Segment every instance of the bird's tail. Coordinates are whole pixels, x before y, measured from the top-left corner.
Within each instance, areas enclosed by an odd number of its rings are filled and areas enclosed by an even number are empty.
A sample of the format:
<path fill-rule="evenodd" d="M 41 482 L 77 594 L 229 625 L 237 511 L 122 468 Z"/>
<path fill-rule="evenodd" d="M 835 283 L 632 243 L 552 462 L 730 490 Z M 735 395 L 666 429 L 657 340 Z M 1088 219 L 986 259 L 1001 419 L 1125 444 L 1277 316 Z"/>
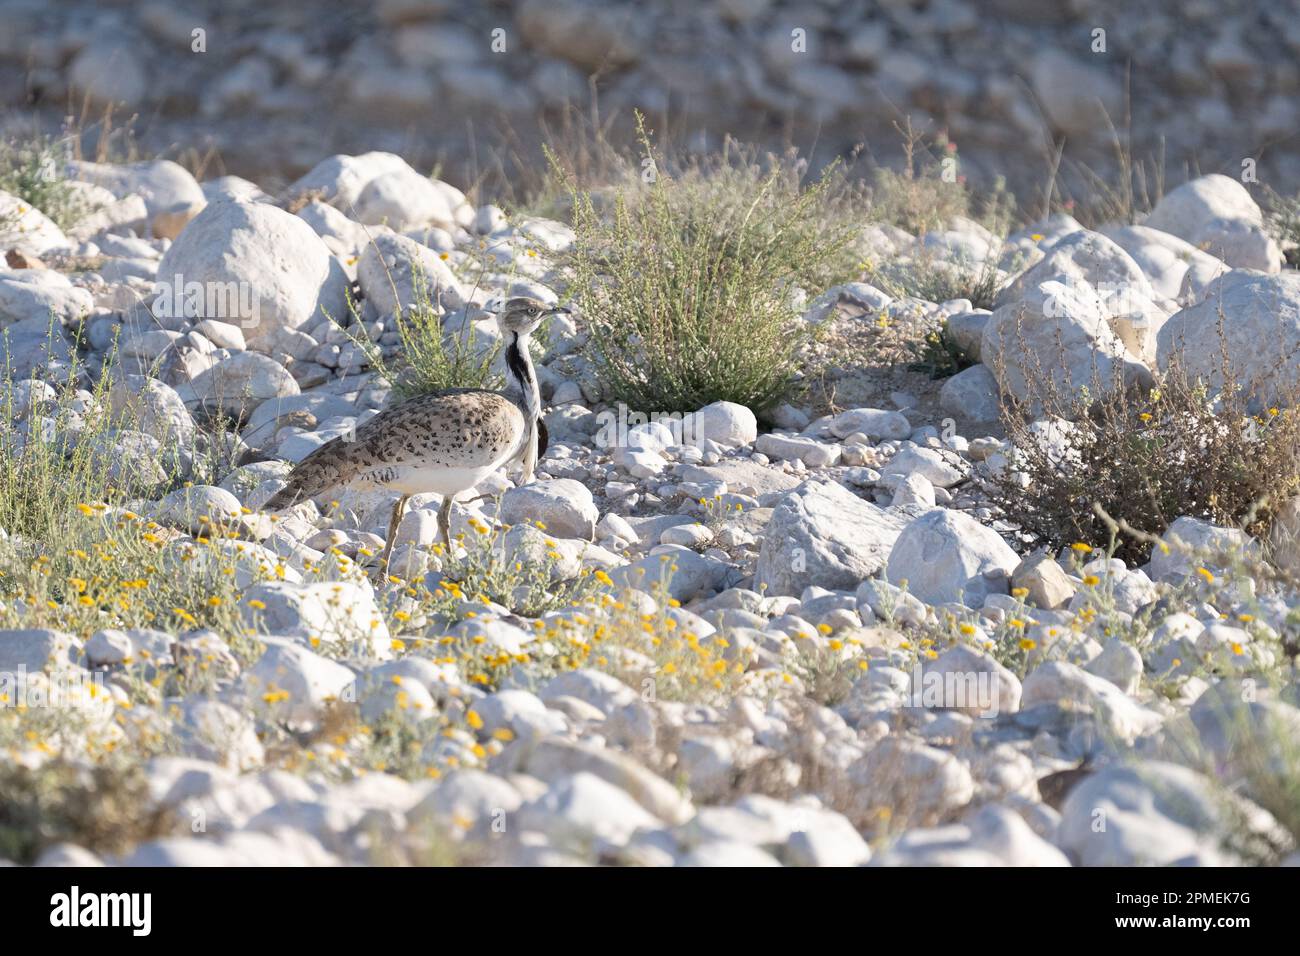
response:
<path fill-rule="evenodd" d="M 289 507 L 303 500 L 317 496 L 345 482 L 350 475 L 348 450 L 349 446 L 340 438 L 336 438 L 315 451 L 297 464 L 288 479 L 288 483 L 263 505 L 263 510 L 274 511 Z"/>

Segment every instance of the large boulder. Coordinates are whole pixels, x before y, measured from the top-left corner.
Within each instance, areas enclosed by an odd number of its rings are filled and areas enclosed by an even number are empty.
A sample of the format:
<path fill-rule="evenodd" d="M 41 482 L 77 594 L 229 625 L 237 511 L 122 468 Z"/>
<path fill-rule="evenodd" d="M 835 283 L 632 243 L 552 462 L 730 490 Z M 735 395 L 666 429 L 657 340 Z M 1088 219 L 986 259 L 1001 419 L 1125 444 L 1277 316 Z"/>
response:
<path fill-rule="evenodd" d="M 362 223 L 369 225 L 387 225 L 399 231 L 421 227 L 432 226 L 450 231 L 455 229 L 454 208 L 448 195 L 441 184 L 421 175 L 409 167 L 391 170 L 375 177 L 362 190 L 356 203 L 356 217 Z"/>
<path fill-rule="evenodd" d="M 1159 332 L 1156 358 L 1160 369 L 1167 369 L 1174 357 L 1190 377 L 1202 379 L 1217 391 L 1225 386 L 1223 356 L 1226 349 L 1233 383 L 1245 389 L 1255 412 L 1276 404 L 1290 404 L 1300 385 L 1300 364 L 1295 357 L 1300 345 L 1300 275 L 1293 272 L 1272 275 L 1246 270 L 1231 270 L 1210 285 L 1203 300 L 1176 313 Z"/>
<path fill-rule="evenodd" d="M 1193 770 L 1174 764 L 1148 760 L 1136 766 L 1111 766 L 1092 774 L 1071 791 L 1062 808 L 1056 843 L 1081 866 L 1233 865 L 1245 862 L 1229 848 L 1243 845 L 1257 835 L 1268 835 L 1276 830 L 1276 824 L 1268 814 Z"/>
<path fill-rule="evenodd" d="M 0 190 L 0 250 L 19 248 L 38 256 L 69 246 L 69 241 L 60 228 L 41 211 L 19 197 Z"/>
<path fill-rule="evenodd" d="M 1057 278 L 1026 289 L 1022 299 L 999 307 L 990 318 L 981 341 L 981 357 L 998 379 L 1001 389 L 1021 401 L 1040 400 L 1039 387 L 1045 384 L 1030 377 L 1041 375 L 1064 395 L 1075 395 L 1086 386 L 1095 394 L 1107 391 L 1117 379 L 1126 386 L 1139 385 L 1149 387 L 1153 382 L 1149 367 L 1129 354 L 1124 344 L 1111 328 L 1104 304 L 1086 283 L 1069 283 Z"/>
<path fill-rule="evenodd" d="M 160 213 L 183 207 L 205 204 L 207 200 L 197 180 L 182 166 L 169 160 L 154 160 L 124 165 L 103 164 L 84 161 L 74 161 L 69 164 L 69 178 L 105 188 L 120 200 L 136 194 L 143 199 L 149 220 Z"/>
<path fill-rule="evenodd" d="M 905 580 L 908 593 L 929 604 L 959 603 L 979 609 L 989 593 L 1007 593 L 1011 574 L 1021 560 L 999 534 L 963 512 L 946 509 L 936 509 L 915 519 L 905 527 L 892 548 L 886 567 L 886 577 L 891 583 L 901 586 Z"/>
<path fill-rule="evenodd" d="M 404 159 L 396 154 L 379 151 L 371 151 L 357 156 L 337 154 L 324 159 L 286 189 L 286 195 L 291 198 L 310 196 L 336 207 L 351 216 L 355 215 L 354 208 L 364 189 L 372 180 L 386 173 L 410 168 Z"/>
<path fill-rule="evenodd" d="M 733 447 L 751 444 L 757 438 L 757 418 L 747 406 L 720 400 L 683 417 L 681 429 L 682 441 L 693 444 L 699 444 L 707 440 L 726 447 Z"/>
<path fill-rule="evenodd" d="M 1120 246 L 1102 234 L 1086 230 L 1069 233 L 1052 245 L 1043 258 L 1000 291 L 996 300 L 999 306 L 1012 304 L 1026 297 L 1026 292 L 1047 281 L 1063 281 L 1085 296 L 1090 289 L 1100 301 L 1108 324 L 1135 358 L 1146 360 L 1154 358 L 1155 335 L 1169 314 L 1154 303 L 1155 292 L 1138 263 Z"/>
<path fill-rule="evenodd" d="M 501 500 L 499 518 L 508 524 L 515 524 L 540 522 L 548 534 L 558 537 L 590 541 L 594 539 L 596 523 L 600 516 L 591 492 L 580 482 L 573 479 L 561 478 L 544 481 L 538 481 L 506 491 Z"/>
<path fill-rule="evenodd" d="M 775 506 L 763 537 L 755 578 L 769 595 L 799 596 L 808 585 L 849 591 L 882 568 L 907 519 L 863 500 L 837 483 L 808 482 L 783 497 Z"/>
<path fill-rule="evenodd" d="M 1001 405 L 997 380 L 985 364 L 977 364 L 961 371 L 947 379 L 940 392 L 940 403 L 945 412 L 977 422 L 992 422 L 1000 419 Z"/>
<path fill-rule="evenodd" d="M 356 679 L 353 671 L 334 661 L 316 654 L 302 644 L 276 637 L 263 639 L 266 650 L 240 682 L 253 712 L 301 729 L 312 728 L 322 719 L 330 706 L 344 700 L 355 699 Z"/>
<path fill-rule="evenodd" d="M 364 249 L 358 267 L 358 280 L 365 298 L 372 304 L 379 315 L 389 315 L 401 312 L 413 306 L 456 309 L 464 302 L 457 279 L 446 263 L 432 249 L 406 237 L 389 233 L 375 233 Z"/>
<path fill-rule="evenodd" d="M 1259 546 L 1243 531 L 1236 528 L 1219 526 L 1191 516 L 1181 516 L 1169 526 L 1157 547 L 1153 549 L 1146 572 L 1153 581 L 1181 584 L 1196 573 L 1198 568 L 1204 568 L 1214 574 L 1226 572 L 1241 558 L 1254 556 Z"/>
<path fill-rule="evenodd" d="M 189 385 L 193 397 L 208 410 L 235 416 L 243 416 L 267 400 L 297 395 L 301 392 L 296 381 L 286 369 L 273 359 L 255 352 L 238 352 L 199 373 Z"/>
<path fill-rule="evenodd" d="M 286 333 L 319 321 L 327 315 L 341 322 L 347 307 L 348 278 L 322 241 L 305 221 L 269 204 L 229 201 L 213 203 L 192 220 L 164 255 L 158 269 L 159 284 L 154 309 L 170 312 L 182 309 L 186 317 L 214 319 L 237 325 L 243 330 L 248 347 L 266 352 L 278 348 Z"/>
<path fill-rule="evenodd" d="M 53 324 L 69 324 L 89 314 L 95 305 L 94 298 L 88 290 L 72 284 L 65 275 L 50 269 L 7 270 L 0 267 L 0 328 L 23 322 L 32 322 L 46 330 Z"/>
<path fill-rule="evenodd" d="M 1122 248 L 1142 270 L 1156 293 L 1165 298 L 1188 304 L 1205 286 L 1230 268 L 1226 263 L 1180 238 L 1164 231 L 1142 225 L 1104 227 L 1100 233 Z"/>
<path fill-rule="evenodd" d="M 246 625 L 262 633 L 293 638 L 301 643 L 321 647 L 346 649 L 351 654 L 382 660 L 392 658 L 389 631 L 376 601 L 374 591 L 368 582 L 361 580 L 300 584 L 278 581 L 260 584 L 247 591 L 241 609 Z"/>
<path fill-rule="evenodd" d="M 1272 273 L 1279 272 L 1283 257 L 1277 244 L 1264 229 L 1262 210 L 1241 183 L 1224 175 L 1212 174 L 1188 182 L 1164 196 L 1144 221 L 1142 225 L 1170 233 L 1219 258 L 1234 268 L 1246 268 Z"/>
<path fill-rule="evenodd" d="M 1021 707 L 1025 711 L 1038 706 L 1052 706 L 1078 714 L 1081 719 L 1094 721 L 1103 739 L 1132 743 L 1136 738 L 1159 728 L 1163 719 L 1160 714 L 1137 703 L 1113 683 L 1103 677 L 1087 672 L 1077 665 L 1063 660 L 1052 660 L 1038 666 L 1025 679 L 1022 686 Z"/>

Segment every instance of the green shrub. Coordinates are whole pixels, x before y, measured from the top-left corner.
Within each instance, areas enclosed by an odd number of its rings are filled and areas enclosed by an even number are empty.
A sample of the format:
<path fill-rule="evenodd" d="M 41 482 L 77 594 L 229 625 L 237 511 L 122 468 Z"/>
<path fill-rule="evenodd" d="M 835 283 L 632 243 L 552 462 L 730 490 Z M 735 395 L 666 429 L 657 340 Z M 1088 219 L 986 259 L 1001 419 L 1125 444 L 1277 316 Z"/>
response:
<path fill-rule="evenodd" d="M 414 301 L 395 317 L 400 348 L 395 361 L 386 360 L 380 348 L 364 331 L 354 332 L 332 317 L 333 321 L 365 355 L 368 363 L 391 384 L 397 398 L 407 398 L 457 388 L 499 388 L 503 379 L 493 367 L 501 347 L 477 332 L 472 323 L 466 322 L 459 331 L 446 328 L 442 311 L 424 286 L 421 271 L 415 270 Z M 355 315 L 360 310 L 350 304 L 350 312 Z"/>
<path fill-rule="evenodd" d="M 662 168 L 642 128 L 649 182 L 619 194 L 606 214 L 591 196 L 572 185 L 576 242 L 568 261 L 571 294 L 591 332 L 591 357 L 606 396 L 639 411 L 694 409 L 719 400 L 734 401 L 761 412 L 782 401 L 792 391 L 802 348 L 811 333 L 797 318 L 795 287 L 822 289 L 844 261 L 855 223 L 834 213 L 841 207 L 833 172 L 807 187 L 796 171 L 775 163 L 767 169 L 738 155 L 724 154 L 717 162 L 672 176 Z"/>
<path fill-rule="evenodd" d="M 62 229 L 68 228 L 91 211 L 90 207 L 76 192 L 69 188 L 62 173 L 63 161 L 57 144 L 47 139 L 37 138 L 23 142 L 0 140 L 0 190 L 15 195 L 42 212 Z"/>

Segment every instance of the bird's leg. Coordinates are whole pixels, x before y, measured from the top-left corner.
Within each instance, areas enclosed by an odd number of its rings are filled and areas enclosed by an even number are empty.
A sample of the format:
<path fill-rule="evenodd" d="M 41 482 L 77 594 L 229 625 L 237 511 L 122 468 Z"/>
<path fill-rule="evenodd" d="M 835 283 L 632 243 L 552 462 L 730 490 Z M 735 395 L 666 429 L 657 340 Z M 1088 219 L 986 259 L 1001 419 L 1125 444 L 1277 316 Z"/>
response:
<path fill-rule="evenodd" d="M 385 550 L 385 576 L 389 575 L 391 571 L 391 561 L 396 535 L 409 495 L 402 494 L 395 503 L 391 514 Z"/>
<path fill-rule="evenodd" d="M 450 559 L 452 549 L 450 531 L 450 524 L 451 510 L 453 499 L 453 495 L 445 495 L 438 514 L 438 522 L 447 551 L 447 555 Z"/>

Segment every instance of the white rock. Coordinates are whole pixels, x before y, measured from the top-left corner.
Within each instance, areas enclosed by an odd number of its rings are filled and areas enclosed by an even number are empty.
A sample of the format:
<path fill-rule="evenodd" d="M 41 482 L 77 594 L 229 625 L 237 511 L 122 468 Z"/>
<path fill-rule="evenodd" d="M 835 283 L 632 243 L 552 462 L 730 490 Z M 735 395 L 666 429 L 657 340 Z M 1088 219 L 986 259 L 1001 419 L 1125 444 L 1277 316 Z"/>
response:
<path fill-rule="evenodd" d="M 254 722 L 250 716 L 229 704 L 216 700 L 191 698 L 185 702 L 181 735 L 181 742 L 186 752 L 202 760 L 207 760 L 236 771 L 247 771 L 263 765 L 265 753 L 256 733 Z"/>
<path fill-rule="evenodd" d="M 833 811 L 818 810 L 800 814 L 799 820 L 800 828 L 791 834 L 784 855 L 789 865 L 813 867 L 831 866 L 840 867 L 861 866 L 871 859 L 871 849 L 846 817 Z"/>
<path fill-rule="evenodd" d="M 1106 391 L 1114 383 L 1117 370 L 1123 382 L 1151 387 L 1152 379 L 1149 368 L 1129 354 L 1123 341 L 1110 327 L 1104 304 L 1086 283 L 1076 282 L 1069 285 L 1055 278 L 1025 289 L 1023 299 L 1000 306 L 989 319 L 981 344 L 981 357 L 999 379 L 1000 386 L 1019 400 L 1041 401 L 1040 395 L 1030 395 L 1029 376 L 1041 368 L 1043 376 L 1064 394 L 1073 394 L 1086 385 L 1096 394 Z M 1168 323 L 1161 330 L 1162 336 L 1169 327 Z"/>
<path fill-rule="evenodd" d="M 1165 194 L 1143 222 L 1145 226 L 1172 234 L 1221 259 L 1234 268 L 1252 269 L 1270 273 L 1277 273 L 1283 264 L 1280 249 L 1264 229 L 1262 212 L 1243 185 L 1235 179 L 1219 174 L 1210 174 L 1193 180 Z"/>
<path fill-rule="evenodd" d="M 562 478 L 534 482 L 525 486 L 508 490 L 502 497 L 500 519 L 508 524 L 534 523 L 540 521 L 549 535 L 565 538 L 578 538 L 589 541 L 594 540 L 596 523 L 600 516 L 590 491 L 581 483 L 573 479 Z"/>
<path fill-rule="evenodd" d="M 1207 274 L 1212 277 L 1227 271 L 1229 267 L 1222 261 L 1182 239 L 1169 233 L 1146 226 L 1114 226 L 1101 229 L 1101 233 L 1124 249 L 1139 266 L 1150 282 L 1155 293 L 1167 299 L 1180 300 L 1189 287 L 1187 283 L 1199 284 L 1199 276 Z"/>
<path fill-rule="evenodd" d="M 924 662 L 922 670 L 924 685 L 919 689 L 923 692 L 929 687 L 942 688 L 944 700 L 936 706 L 953 709 L 977 717 L 990 717 L 1019 710 L 1022 691 L 1021 682 L 1013 673 L 990 656 L 967 645 L 955 645 L 942 652 L 937 658 Z M 930 706 L 928 700 L 923 700 L 923 704 Z"/>
<path fill-rule="evenodd" d="M 1143 707 L 1128 697 L 1110 681 L 1087 672 L 1074 664 L 1063 661 L 1050 661 L 1035 668 L 1023 682 L 1021 706 L 1025 710 L 1041 704 L 1050 704 L 1092 715 L 1107 733 L 1127 742 L 1158 727 L 1162 721 L 1160 715 Z"/>
<path fill-rule="evenodd" d="M 230 492 L 214 486 L 194 485 L 176 490 L 159 501 L 157 519 L 162 523 L 181 528 L 193 534 L 210 533 L 216 528 L 227 526 L 238 520 L 241 513 L 240 501 Z"/>
<path fill-rule="evenodd" d="M 316 639 L 321 646 L 340 645 L 373 658 L 385 660 L 392 656 L 389 631 L 375 600 L 373 588 L 364 580 L 297 584 L 270 582 L 257 585 L 246 592 L 240 611 L 248 626 L 261 629 L 271 634 L 292 636 L 304 642 Z M 255 600 L 267 605 L 262 609 L 250 607 L 248 603 Z"/>
<path fill-rule="evenodd" d="M 925 478 L 934 486 L 940 488 L 949 488 L 959 483 L 969 475 L 969 467 L 960 455 L 950 451 L 916 446 L 905 446 L 897 452 L 881 470 L 882 479 L 902 479 L 915 473 Z"/>
<path fill-rule="evenodd" d="M 1161 538 L 1164 547 L 1156 546 L 1146 569 L 1151 580 L 1179 584 L 1203 567 L 1215 574 L 1233 565 L 1234 559 L 1253 546 L 1250 538 L 1239 529 L 1216 526 L 1200 519 L 1184 516 L 1175 520 Z"/>
<path fill-rule="evenodd" d="M 899 821 L 907 821 L 915 825 L 936 822 L 969 803 L 975 794 L 974 782 L 965 763 L 948 753 L 905 737 L 892 736 L 884 739 L 849 769 L 849 777 L 858 789 L 854 796 L 858 809 L 871 816 L 887 807 Z"/>
<path fill-rule="evenodd" d="M 1084 866 L 1230 865 L 1239 862 L 1224 846 L 1229 834 L 1241 836 L 1240 823 L 1231 818 L 1234 801 L 1227 791 L 1217 792 L 1213 782 L 1190 769 L 1165 762 L 1147 760 L 1136 766 L 1111 766 L 1094 773 L 1075 787 L 1062 807 L 1057 844 Z"/>
<path fill-rule="evenodd" d="M 1070 866 L 1069 860 L 1062 852 L 1033 831 L 1020 815 L 1007 807 L 991 804 L 985 806 L 964 822 L 931 829 L 914 829 L 906 832 L 873 862 L 879 866 Z"/>
<path fill-rule="evenodd" d="M 912 427 L 908 420 L 901 412 L 868 408 L 856 408 L 841 413 L 832 418 L 829 425 L 830 431 L 835 437 L 843 439 L 856 433 L 864 434 L 873 441 L 906 439 L 911 433 Z"/>
<path fill-rule="evenodd" d="M 286 189 L 286 195 L 292 197 L 308 194 L 318 194 L 321 200 L 351 215 L 364 187 L 375 178 L 386 173 L 410 168 L 404 159 L 396 154 L 378 151 L 372 151 L 357 156 L 337 154 L 322 161 Z"/>
<path fill-rule="evenodd" d="M 517 825 L 522 829 L 545 833 L 550 843 L 572 848 L 588 848 L 595 841 L 616 845 L 624 844 L 637 829 L 661 826 L 660 822 L 623 790 L 590 773 L 580 772 L 557 780 L 543 796 L 520 807 L 515 816 Z"/>
<path fill-rule="evenodd" d="M 355 215 L 359 222 L 369 225 L 386 225 L 399 232 L 419 227 L 433 226 L 451 231 L 456 228 L 456 222 L 445 193 L 430 179 L 408 167 L 380 174 L 365 185 L 357 199 Z"/>
<path fill-rule="evenodd" d="M 973 608 L 982 607 L 987 594 L 1007 592 L 1010 575 L 1021 560 L 999 534 L 963 512 L 947 509 L 936 509 L 914 520 L 905 527 L 892 548 L 886 567 L 886 576 L 891 583 L 901 586 L 906 581 L 906 590 L 927 604 L 960 603 Z"/>
<path fill-rule="evenodd" d="M 756 450 L 772 459 L 787 461 L 802 461 L 807 467 L 826 467 L 838 463 L 841 455 L 840 446 L 821 442 L 814 439 L 800 436 L 788 436 L 768 433 L 759 437 L 755 445 Z"/>
<path fill-rule="evenodd" d="M 80 658 L 81 643 L 70 635 L 59 631 L 43 629 L 0 630 L 0 673 L 13 674 L 23 670 L 30 674 L 46 670 L 61 670 L 77 664 Z"/>
<path fill-rule="evenodd" d="M 70 324 L 91 312 L 96 302 L 88 290 L 74 286 L 63 276 L 50 270 L 17 270 L 8 272 L 0 271 L 0 326 L 10 327 L 9 334 L 15 338 L 21 333 L 11 326 L 26 322 L 34 335 L 48 336 L 51 325 Z M 10 373 L 16 376 L 21 373 L 11 369 Z"/>
<path fill-rule="evenodd" d="M 973 422 L 994 422 L 999 420 L 1001 415 L 1001 404 L 998 383 L 992 372 L 984 364 L 977 364 L 961 371 L 947 379 L 940 391 L 940 403 L 946 413 L 966 418 Z"/>
<path fill-rule="evenodd" d="M 60 228 L 40 210 L 18 197 L 0 190 L 0 247 L 27 250 L 38 257 L 56 250 L 66 248 L 71 244 Z"/>
<path fill-rule="evenodd" d="M 687 524 L 674 526 L 664 529 L 660 536 L 661 543 L 697 549 L 701 548 L 709 544 L 714 539 L 714 532 L 706 526 L 701 524 Z"/>
<path fill-rule="evenodd" d="M 351 670 L 316 654 L 300 644 L 278 638 L 263 638 L 267 649 L 249 672 L 242 678 L 250 706 L 257 712 L 306 728 L 314 727 L 330 703 L 349 699 L 355 692 L 355 676 Z"/>
<path fill-rule="evenodd" d="M 160 213 L 182 206 L 206 203 L 206 198 L 197 181 L 185 168 L 170 160 L 154 160 L 124 165 L 105 164 L 77 161 L 69 164 L 69 177 L 105 188 L 121 201 L 134 194 L 144 200 L 146 216 L 149 220 Z"/>
<path fill-rule="evenodd" d="M 364 247 L 358 266 L 358 281 L 366 297 L 381 315 L 395 314 L 414 306 L 423 307 L 427 304 L 458 308 L 463 302 L 462 292 L 454 274 L 438 254 L 431 249 L 407 237 L 385 233 L 376 233 Z"/>
<path fill-rule="evenodd" d="M 882 568 L 906 521 L 859 498 L 837 483 L 808 482 L 781 498 L 775 507 L 764 534 L 756 571 L 756 581 L 770 595 L 799 595 L 809 584 L 849 591 Z"/>
<path fill-rule="evenodd" d="M 329 315 L 339 320 L 345 315 L 347 278 L 327 247 L 304 221 L 269 204 L 230 201 L 211 204 L 195 217 L 164 255 L 158 269 L 158 294 L 153 306 L 155 314 L 174 314 L 178 308 L 188 317 L 214 319 L 237 325 L 243 331 L 249 348 L 270 351 L 277 348 L 282 333 L 314 324 Z"/>
<path fill-rule="evenodd" d="M 1223 353 L 1226 349 L 1233 384 L 1240 387 L 1257 415 L 1272 405 L 1286 403 L 1300 385 L 1300 363 L 1281 360 L 1300 347 L 1300 276 L 1293 272 L 1271 275 L 1235 269 L 1207 286 L 1202 300 L 1175 314 L 1160 330 L 1157 345 L 1157 362 L 1165 370 L 1175 358 L 1191 380 L 1201 379 L 1217 391 L 1224 387 Z"/>
<path fill-rule="evenodd" d="M 275 360 L 257 352 L 246 351 L 235 353 L 198 374 L 190 384 L 194 396 L 202 403 L 231 415 L 242 415 L 266 400 L 298 395 L 300 391 L 298 384 L 287 370 Z"/>
<path fill-rule="evenodd" d="M 738 447 L 753 443 L 757 436 L 757 421 L 753 412 L 745 406 L 733 402 L 719 401 L 683 417 L 682 424 L 683 441 L 698 445 L 706 440 L 728 447 Z"/>

